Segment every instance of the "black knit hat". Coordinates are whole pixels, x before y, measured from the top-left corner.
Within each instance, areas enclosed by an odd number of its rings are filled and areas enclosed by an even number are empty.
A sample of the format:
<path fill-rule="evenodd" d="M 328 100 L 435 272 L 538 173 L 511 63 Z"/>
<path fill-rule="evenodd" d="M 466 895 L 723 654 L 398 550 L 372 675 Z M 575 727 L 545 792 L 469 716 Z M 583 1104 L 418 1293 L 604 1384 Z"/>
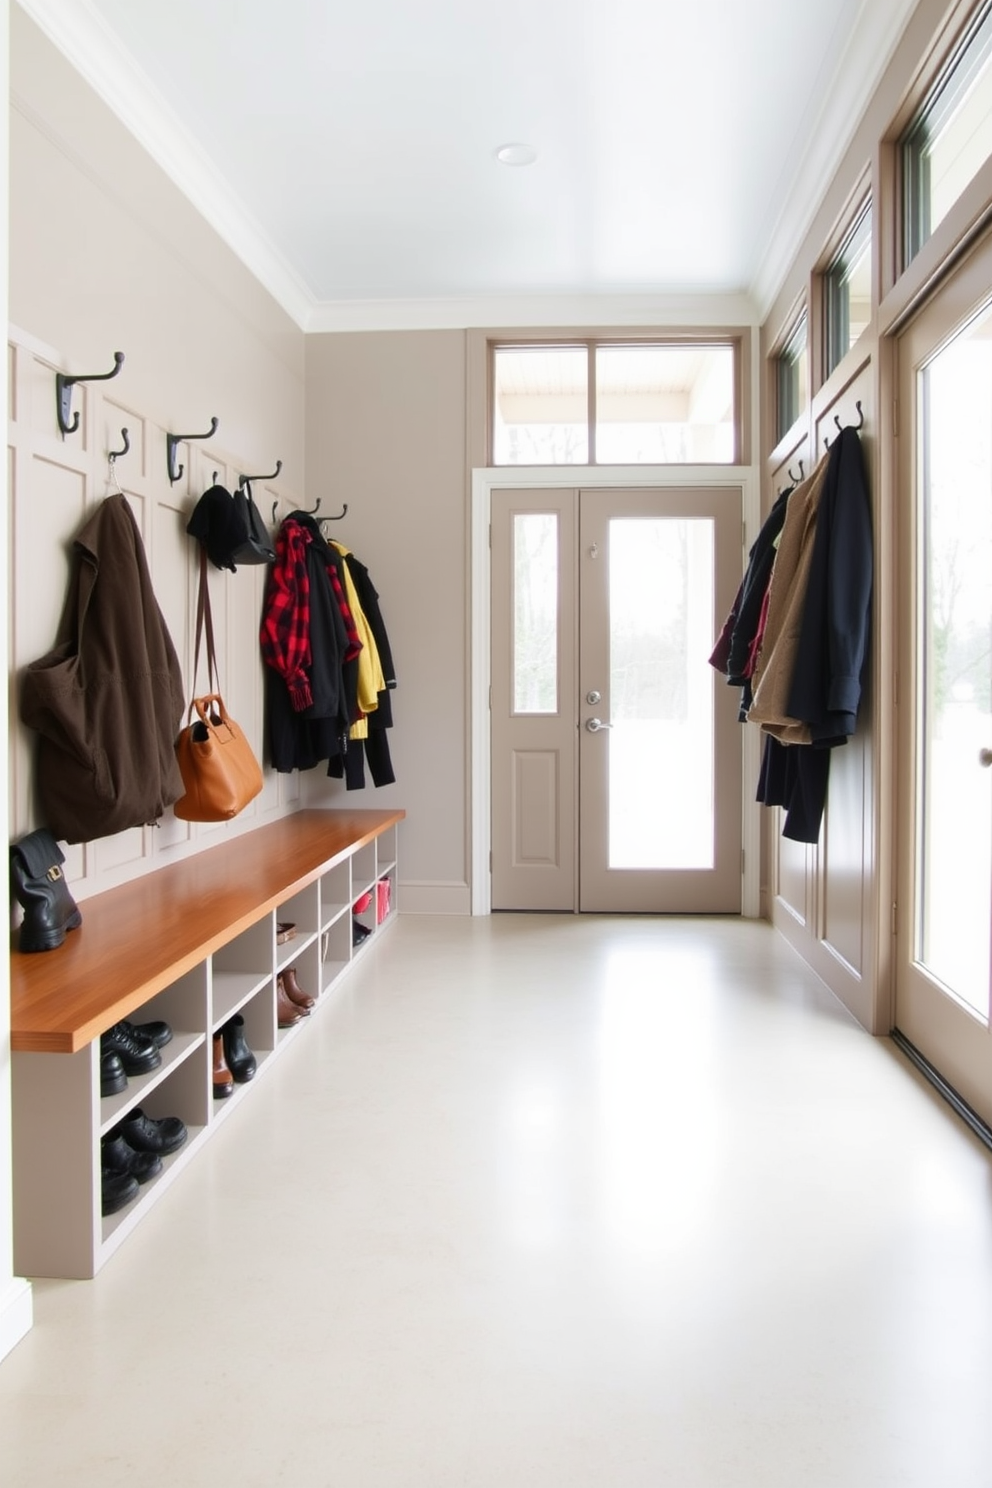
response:
<path fill-rule="evenodd" d="M 187 532 L 203 544 L 211 561 L 216 567 L 236 572 L 234 556 L 246 542 L 249 536 L 243 515 L 230 492 L 221 485 L 214 485 L 204 492 L 193 511 L 186 528 Z"/>

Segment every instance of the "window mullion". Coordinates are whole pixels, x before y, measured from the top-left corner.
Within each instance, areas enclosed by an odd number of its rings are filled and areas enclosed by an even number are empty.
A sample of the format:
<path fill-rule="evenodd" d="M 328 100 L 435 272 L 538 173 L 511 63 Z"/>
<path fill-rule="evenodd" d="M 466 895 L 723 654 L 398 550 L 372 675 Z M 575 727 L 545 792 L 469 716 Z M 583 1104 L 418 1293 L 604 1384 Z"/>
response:
<path fill-rule="evenodd" d="M 587 374 L 588 420 L 588 460 L 590 465 L 596 465 L 598 461 L 596 442 L 596 353 L 595 344 L 591 342 L 587 344 L 588 366 Z"/>

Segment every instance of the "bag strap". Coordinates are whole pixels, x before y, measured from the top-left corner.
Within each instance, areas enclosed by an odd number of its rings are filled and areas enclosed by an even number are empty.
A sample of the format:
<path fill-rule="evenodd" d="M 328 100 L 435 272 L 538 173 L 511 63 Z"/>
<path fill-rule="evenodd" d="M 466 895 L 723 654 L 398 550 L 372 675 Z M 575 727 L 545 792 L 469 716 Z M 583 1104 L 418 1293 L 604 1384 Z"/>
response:
<path fill-rule="evenodd" d="M 207 555 L 206 548 L 200 544 L 200 566 L 195 636 L 193 679 L 192 691 L 195 696 L 202 635 L 205 629 L 209 689 L 212 694 L 219 693 L 219 682 L 217 668 L 207 570 Z M 189 712 L 191 717 L 193 705 L 192 699 Z"/>

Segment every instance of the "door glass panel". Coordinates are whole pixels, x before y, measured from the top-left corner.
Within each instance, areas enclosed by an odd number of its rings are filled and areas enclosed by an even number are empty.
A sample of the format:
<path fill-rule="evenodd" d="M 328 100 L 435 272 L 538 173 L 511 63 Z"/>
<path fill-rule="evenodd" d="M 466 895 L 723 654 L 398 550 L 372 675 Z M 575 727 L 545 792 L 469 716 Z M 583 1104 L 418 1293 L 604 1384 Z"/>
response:
<path fill-rule="evenodd" d="M 714 861 L 714 801 L 713 686 L 706 660 L 713 646 L 714 580 L 714 524 L 711 519 L 611 519 L 609 531 L 610 694 L 608 859 L 610 868 L 711 869 Z"/>
<path fill-rule="evenodd" d="M 918 627 L 918 664 L 920 708 L 916 786 L 919 876 L 917 886 L 916 958 L 947 992 L 988 1019 L 992 880 L 992 770 L 981 766 L 979 752 L 992 746 L 992 332 L 992 310 L 988 307 L 919 373 L 919 425 L 921 432 L 921 617 Z"/>
<path fill-rule="evenodd" d="M 514 712 L 518 714 L 555 714 L 558 710 L 558 518 L 556 513 L 516 513 L 513 520 L 514 594 L 513 686 Z"/>

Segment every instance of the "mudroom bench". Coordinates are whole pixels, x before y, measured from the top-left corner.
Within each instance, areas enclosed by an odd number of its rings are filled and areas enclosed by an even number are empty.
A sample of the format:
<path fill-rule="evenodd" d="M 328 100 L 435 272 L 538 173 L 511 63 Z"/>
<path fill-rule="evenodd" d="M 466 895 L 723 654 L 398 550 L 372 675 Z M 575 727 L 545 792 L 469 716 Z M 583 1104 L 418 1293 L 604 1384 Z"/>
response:
<path fill-rule="evenodd" d="M 20 1276 L 91 1278 L 221 1123 L 227 1120 L 290 1041 L 304 1037 L 335 984 L 395 915 L 398 824 L 403 810 L 304 810 L 79 903 L 84 921 L 55 952 L 11 955 L 11 1002 L 14 1266 Z M 189 1138 L 126 1208 L 105 1217 L 101 1213 L 100 1140 L 131 1110 L 140 1106 L 149 1117 L 180 1116 Z M 131 1077 L 121 1094 L 100 1097 L 100 1034 L 121 1020 L 166 1020 L 174 1031 L 157 1070 Z M 258 1066 L 256 1075 L 223 1101 L 213 1098 L 213 1035 L 238 1012 Z M 277 1027 L 276 977 L 292 965 L 302 987 L 317 999 L 312 1015 L 289 1029 Z M 276 925 L 288 921 L 296 927 L 292 938 L 279 944 Z M 356 946 L 355 918 L 367 932 Z"/>

